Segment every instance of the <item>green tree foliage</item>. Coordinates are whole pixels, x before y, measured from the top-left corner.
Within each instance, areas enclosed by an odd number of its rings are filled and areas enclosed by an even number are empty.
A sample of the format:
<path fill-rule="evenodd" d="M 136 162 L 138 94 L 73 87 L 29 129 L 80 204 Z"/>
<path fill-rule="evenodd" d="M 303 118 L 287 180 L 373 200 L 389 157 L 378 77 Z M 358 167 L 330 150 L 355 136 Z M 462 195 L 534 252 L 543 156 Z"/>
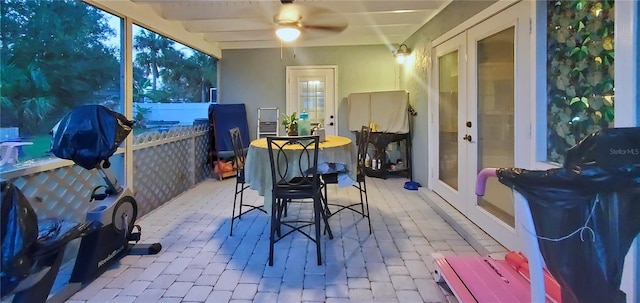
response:
<path fill-rule="evenodd" d="M 188 47 L 182 47 L 171 39 L 148 30 L 144 29 L 134 36 L 134 48 L 137 52 L 134 59 L 134 69 L 140 70 L 145 77 L 150 77 L 151 82 L 149 87 L 141 85 L 147 80 L 134 78 L 135 84 L 134 95 L 139 97 L 133 100 L 142 101 L 145 97 L 155 102 L 208 102 L 209 87 L 215 87 L 217 76 L 217 59 L 204 53 L 189 49 L 185 52 L 180 51 Z"/>
<path fill-rule="evenodd" d="M 547 130 L 548 144 L 547 155 L 549 161 L 563 163 L 566 151 L 588 135 L 613 126 L 614 110 L 614 0 L 574 0 L 568 1 L 552 0 L 547 2 L 547 69 L 548 107 Z"/>
<path fill-rule="evenodd" d="M 99 103 L 106 100 L 96 100 L 96 92 L 105 91 L 118 91 L 120 84 L 120 73 L 119 50 L 108 46 L 103 42 L 116 35 L 108 25 L 103 12 L 80 1 L 60 0 L 4 0 L 0 6 L 2 20 L 0 29 L 1 43 L 0 66 L 2 70 L 1 88 L 2 126 L 19 126 L 23 133 L 30 134 L 47 132 L 60 117 L 70 109 L 80 104 Z"/>
<path fill-rule="evenodd" d="M 135 57 L 135 63 L 144 70 L 145 75 L 151 75 L 152 79 L 152 90 L 158 90 L 158 80 L 160 77 L 160 69 L 166 65 L 171 60 L 174 43 L 172 40 L 148 30 L 143 30 L 134 37 L 134 50 L 138 51 Z"/>
<path fill-rule="evenodd" d="M 163 71 L 163 79 L 166 79 L 166 86 L 168 91 L 173 92 L 178 92 L 178 94 L 171 94 L 172 99 L 183 99 L 192 102 L 208 102 L 209 92 L 209 88 L 215 86 L 217 76 L 216 73 L 216 59 L 203 53 L 195 52 L 192 55 L 181 61 L 173 61 L 178 63 Z"/>

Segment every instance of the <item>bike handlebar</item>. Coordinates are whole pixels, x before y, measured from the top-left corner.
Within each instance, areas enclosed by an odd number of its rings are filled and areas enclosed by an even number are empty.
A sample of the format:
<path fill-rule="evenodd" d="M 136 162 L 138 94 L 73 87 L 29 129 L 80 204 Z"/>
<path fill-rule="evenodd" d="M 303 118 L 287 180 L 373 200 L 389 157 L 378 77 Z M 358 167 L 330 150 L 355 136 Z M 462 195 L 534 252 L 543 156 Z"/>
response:
<path fill-rule="evenodd" d="M 483 168 L 478 174 L 475 193 L 479 196 L 483 196 L 485 192 L 486 184 L 488 178 L 491 177 L 497 177 L 497 169 L 495 168 Z"/>

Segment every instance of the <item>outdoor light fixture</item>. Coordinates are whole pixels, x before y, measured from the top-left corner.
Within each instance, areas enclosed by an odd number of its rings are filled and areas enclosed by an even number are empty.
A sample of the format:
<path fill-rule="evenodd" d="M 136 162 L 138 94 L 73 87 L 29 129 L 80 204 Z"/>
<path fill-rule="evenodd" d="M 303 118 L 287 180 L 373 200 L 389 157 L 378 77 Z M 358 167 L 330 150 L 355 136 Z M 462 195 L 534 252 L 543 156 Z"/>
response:
<path fill-rule="evenodd" d="M 405 62 L 406 56 L 407 58 L 410 54 L 410 50 L 405 44 L 401 44 L 397 50 L 393 52 L 394 56 L 399 64 L 403 64 Z"/>
<path fill-rule="evenodd" d="M 284 24 L 279 26 L 276 30 L 276 34 L 279 39 L 285 42 L 290 42 L 295 40 L 300 36 L 301 32 L 299 28 L 296 23 L 292 23 L 290 24 Z"/>

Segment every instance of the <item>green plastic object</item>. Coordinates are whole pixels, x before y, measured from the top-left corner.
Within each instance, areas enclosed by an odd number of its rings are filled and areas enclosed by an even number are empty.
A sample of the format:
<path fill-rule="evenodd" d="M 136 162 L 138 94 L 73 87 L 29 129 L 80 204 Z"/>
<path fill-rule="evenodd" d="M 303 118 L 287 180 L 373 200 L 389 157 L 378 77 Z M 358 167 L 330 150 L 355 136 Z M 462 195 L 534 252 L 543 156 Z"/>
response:
<path fill-rule="evenodd" d="M 306 136 L 311 135 L 311 130 L 309 118 L 308 114 L 306 111 L 302 111 L 299 116 L 298 129 L 298 135 L 302 136 Z"/>

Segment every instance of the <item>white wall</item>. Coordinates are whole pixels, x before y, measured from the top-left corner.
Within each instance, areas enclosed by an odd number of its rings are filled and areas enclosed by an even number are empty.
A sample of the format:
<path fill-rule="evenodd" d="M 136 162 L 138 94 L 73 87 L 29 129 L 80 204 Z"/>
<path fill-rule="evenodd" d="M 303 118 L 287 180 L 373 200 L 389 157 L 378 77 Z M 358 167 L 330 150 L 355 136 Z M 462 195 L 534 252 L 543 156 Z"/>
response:
<path fill-rule="evenodd" d="M 136 107 L 148 108 L 152 111 L 147 116 L 147 120 L 156 121 L 179 121 L 181 125 L 192 125 L 195 119 L 208 119 L 208 111 L 209 103 L 134 103 L 134 118 L 137 113 Z"/>

